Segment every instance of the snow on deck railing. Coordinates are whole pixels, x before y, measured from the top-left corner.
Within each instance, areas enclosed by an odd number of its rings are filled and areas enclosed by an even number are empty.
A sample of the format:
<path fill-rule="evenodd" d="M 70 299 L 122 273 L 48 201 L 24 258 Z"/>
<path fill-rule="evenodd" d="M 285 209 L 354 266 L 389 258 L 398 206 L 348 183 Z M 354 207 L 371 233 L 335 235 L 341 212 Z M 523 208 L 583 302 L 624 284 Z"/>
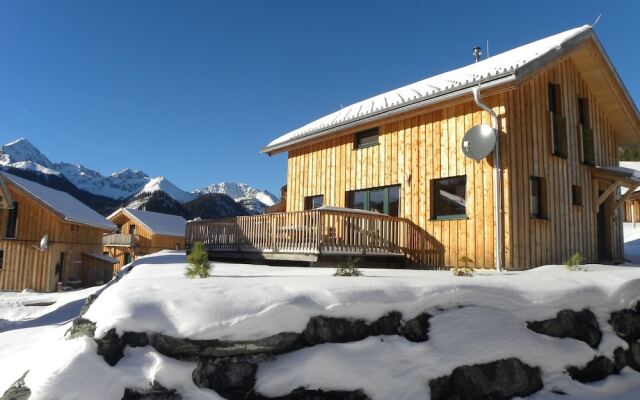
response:
<path fill-rule="evenodd" d="M 443 246 L 422 229 L 407 219 L 369 212 L 360 212 L 356 210 L 333 208 L 325 208 L 312 210 L 237 217 L 212 220 L 191 221 L 187 223 L 186 233 L 187 247 L 198 241 L 202 243 L 208 251 L 290 253 L 338 255 L 404 255 L 414 264 L 429 266 L 442 266 Z"/>

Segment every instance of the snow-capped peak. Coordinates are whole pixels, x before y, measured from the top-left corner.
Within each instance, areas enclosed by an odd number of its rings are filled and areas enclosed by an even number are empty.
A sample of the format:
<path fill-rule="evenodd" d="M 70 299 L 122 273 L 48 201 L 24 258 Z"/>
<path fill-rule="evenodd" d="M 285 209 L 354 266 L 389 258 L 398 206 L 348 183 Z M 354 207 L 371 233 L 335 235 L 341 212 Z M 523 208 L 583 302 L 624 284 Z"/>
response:
<path fill-rule="evenodd" d="M 183 203 L 192 200 L 197 196 L 191 193 L 186 192 L 180 189 L 163 176 L 150 179 L 146 185 L 142 188 L 141 193 L 152 193 L 158 191 L 162 191 L 166 193 L 171 197 L 179 202 Z"/>
<path fill-rule="evenodd" d="M 19 139 L 4 145 L 0 146 L 0 165 L 7 166 L 14 166 L 10 164 L 22 162 L 30 162 L 33 164 L 38 164 L 43 167 L 48 169 L 53 170 L 54 166 L 52 162 L 25 138 L 21 138 Z"/>
<path fill-rule="evenodd" d="M 224 182 L 212 184 L 205 188 L 193 190 L 193 193 L 200 195 L 210 193 L 221 193 L 226 194 L 237 201 L 247 198 L 253 198 L 258 200 L 267 206 L 270 206 L 278 202 L 278 198 L 276 196 L 265 190 L 258 190 L 244 183 Z"/>

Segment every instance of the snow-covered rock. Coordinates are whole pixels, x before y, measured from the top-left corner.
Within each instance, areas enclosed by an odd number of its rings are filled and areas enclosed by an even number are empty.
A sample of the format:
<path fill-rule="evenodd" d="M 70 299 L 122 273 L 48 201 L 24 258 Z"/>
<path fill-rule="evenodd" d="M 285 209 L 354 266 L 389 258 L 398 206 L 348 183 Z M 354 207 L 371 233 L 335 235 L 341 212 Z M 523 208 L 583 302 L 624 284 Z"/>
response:
<path fill-rule="evenodd" d="M 199 195 L 211 193 L 220 193 L 228 195 L 237 202 L 241 204 L 251 212 L 255 214 L 260 214 L 264 213 L 267 207 L 271 206 L 279 201 L 277 197 L 271 193 L 265 190 L 260 190 L 243 183 L 225 182 L 212 184 L 204 188 L 194 190 L 193 193 Z"/>
<path fill-rule="evenodd" d="M 127 198 L 139 192 L 151 179 L 145 172 L 128 169 L 114 173 L 109 176 L 104 176 L 96 171 L 77 163 L 74 164 L 62 162 L 55 164 L 55 169 L 76 186 L 81 189 L 91 193 L 119 200 Z"/>
<path fill-rule="evenodd" d="M 46 168 L 53 170 L 54 166 L 52 162 L 25 138 L 21 138 L 1 146 L 0 147 L 0 165 L 8 166 L 14 163 L 28 161 L 34 164 L 38 164 Z"/>
<path fill-rule="evenodd" d="M 166 193 L 171 197 L 179 202 L 184 203 L 194 199 L 196 197 L 194 194 L 186 192 L 180 189 L 166 178 L 162 176 L 151 179 L 147 182 L 140 192 L 143 193 L 152 193 L 158 191 L 162 191 Z"/>

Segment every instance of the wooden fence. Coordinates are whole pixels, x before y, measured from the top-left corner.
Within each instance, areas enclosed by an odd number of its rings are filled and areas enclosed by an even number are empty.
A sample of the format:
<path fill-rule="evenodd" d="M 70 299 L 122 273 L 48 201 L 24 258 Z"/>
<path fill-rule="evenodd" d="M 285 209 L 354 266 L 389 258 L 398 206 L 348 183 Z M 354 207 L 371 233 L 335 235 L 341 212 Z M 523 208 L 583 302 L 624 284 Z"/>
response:
<path fill-rule="evenodd" d="M 235 252 L 254 251 L 266 253 L 289 253 L 337 255 L 405 255 L 411 263 L 428 266 L 442 266 L 443 246 L 410 220 L 375 213 L 326 209 L 304 211 L 279 213 L 210 220 L 192 221 L 187 224 L 186 233 L 186 240 L 189 247 L 196 241 L 202 242 L 208 251 L 218 251 Z"/>

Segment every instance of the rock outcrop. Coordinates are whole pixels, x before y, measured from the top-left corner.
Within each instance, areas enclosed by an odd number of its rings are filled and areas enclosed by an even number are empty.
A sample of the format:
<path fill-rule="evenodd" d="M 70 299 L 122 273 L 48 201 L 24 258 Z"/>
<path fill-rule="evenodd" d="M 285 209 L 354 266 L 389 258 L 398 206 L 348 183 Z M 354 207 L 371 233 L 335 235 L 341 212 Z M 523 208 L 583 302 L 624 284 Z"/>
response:
<path fill-rule="evenodd" d="M 1 400 L 26 400 L 31 396 L 31 391 L 26 385 L 24 379 L 29 371 L 26 371 L 21 377 L 8 388 L 0 399 Z"/>
<path fill-rule="evenodd" d="M 509 358 L 488 363 L 457 367 L 450 375 L 431 380 L 429 384 L 432 400 L 479 400 L 483 399 L 504 400 L 519 396 L 524 397 L 539 391 L 543 387 L 540 368 L 532 367 L 515 358 Z"/>
<path fill-rule="evenodd" d="M 597 356 L 583 367 L 571 366 L 566 369 L 572 379 L 576 380 L 582 383 L 588 383 L 598 381 L 604 379 L 610 375 L 619 373 L 619 369 L 613 361 L 604 356 Z"/>
<path fill-rule="evenodd" d="M 612 313 L 609 321 L 615 333 L 621 338 L 629 343 L 635 342 L 640 340 L 640 301 L 634 309 L 625 309 L 618 311 Z"/>
<path fill-rule="evenodd" d="M 144 390 L 136 389 L 125 389 L 124 395 L 121 400 L 182 400 L 182 396 L 174 389 L 168 389 L 156 382 L 153 382 L 152 386 L 148 389 Z"/>
<path fill-rule="evenodd" d="M 571 310 L 562 310 L 558 312 L 556 318 L 540 321 L 527 322 L 527 327 L 532 330 L 538 333 L 560 338 L 573 338 L 584 342 L 596 350 L 602 338 L 602 333 L 600 329 L 595 315 L 589 309 L 584 309 L 578 312 Z"/>

